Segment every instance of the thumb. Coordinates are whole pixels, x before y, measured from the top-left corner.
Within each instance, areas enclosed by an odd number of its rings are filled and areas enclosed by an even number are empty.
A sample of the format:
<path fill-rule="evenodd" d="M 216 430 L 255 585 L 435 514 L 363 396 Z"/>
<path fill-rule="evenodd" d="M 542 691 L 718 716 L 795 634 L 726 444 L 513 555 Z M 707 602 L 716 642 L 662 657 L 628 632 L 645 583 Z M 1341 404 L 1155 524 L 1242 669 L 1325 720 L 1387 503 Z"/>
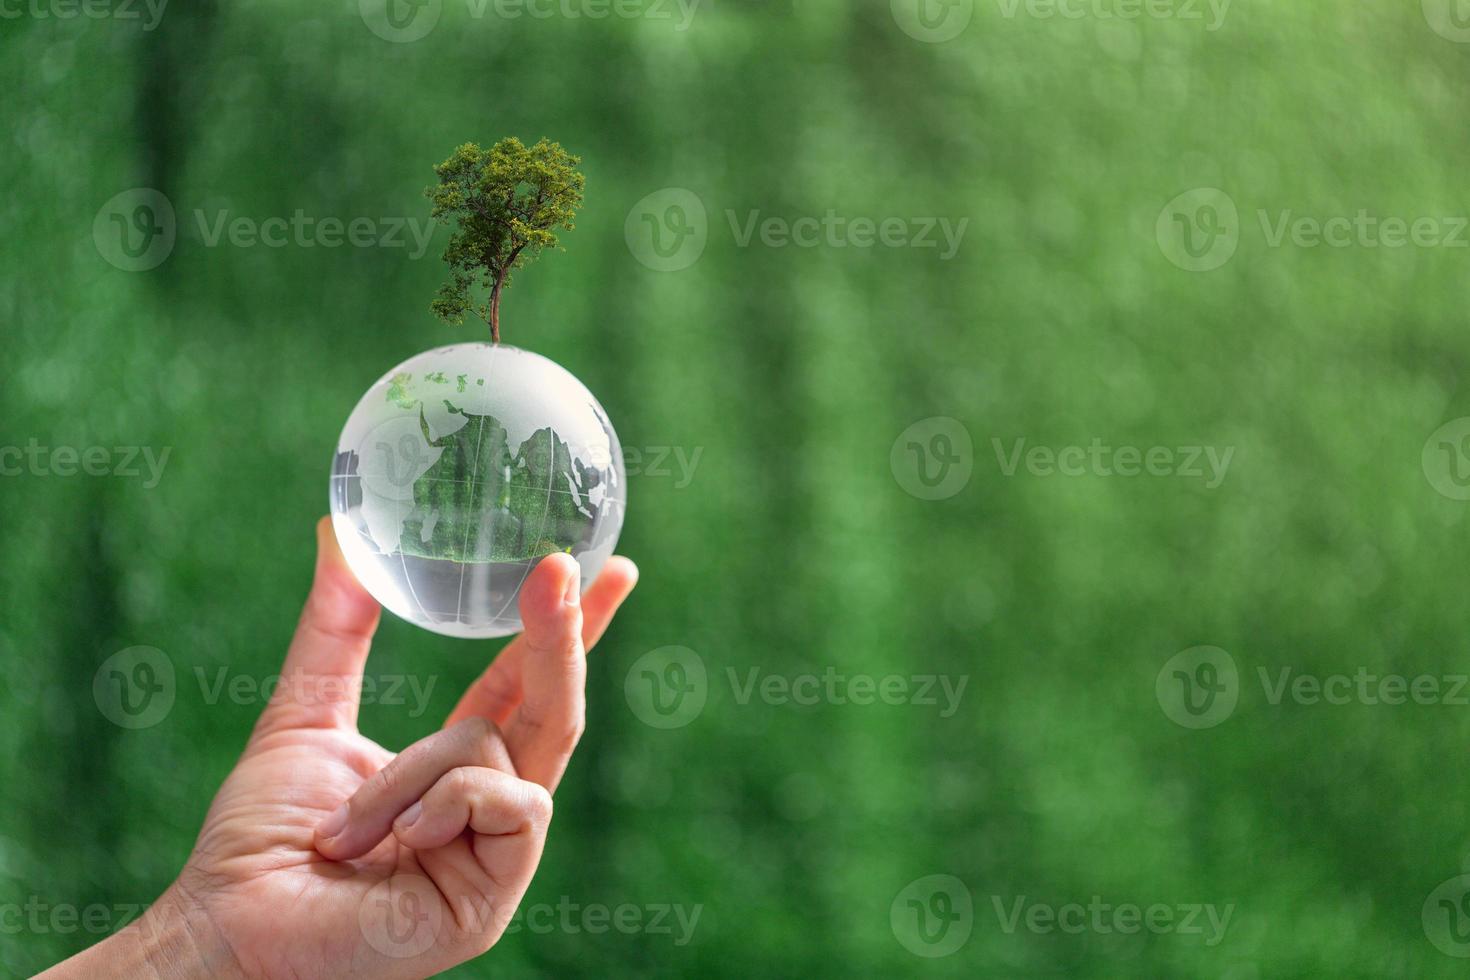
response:
<path fill-rule="evenodd" d="M 364 666 L 380 616 L 380 606 L 357 581 L 340 550 L 330 519 L 323 517 L 316 526 L 317 554 L 314 581 L 282 669 L 281 680 L 256 730 L 298 727 L 336 727 L 355 728 Z"/>

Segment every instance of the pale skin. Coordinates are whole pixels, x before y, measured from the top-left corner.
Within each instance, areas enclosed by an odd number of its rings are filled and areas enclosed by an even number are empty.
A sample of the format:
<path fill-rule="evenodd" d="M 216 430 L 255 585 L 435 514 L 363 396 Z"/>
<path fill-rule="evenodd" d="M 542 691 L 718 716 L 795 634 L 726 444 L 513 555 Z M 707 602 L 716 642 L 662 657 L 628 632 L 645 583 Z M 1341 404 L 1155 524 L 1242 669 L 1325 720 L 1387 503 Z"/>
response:
<path fill-rule="evenodd" d="M 50 980 L 106 976 L 131 980 L 187 978 L 424 978 L 485 952 L 499 939 L 536 871 L 552 814 L 552 798 L 584 727 L 585 651 L 593 647 L 635 585 L 638 571 L 628 559 L 612 557 L 584 596 L 575 560 L 560 554 L 544 558 L 528 577 L 519 600 L 524 628 L 464 694 L 441 728 L 395 755 L 357 732 L 358 690 L 380 610 L 347 568 L 326 518 L 317 527 L 318 557 L 314 582 L 282 670 L 282 682 L 209 810 L 194 849 L 178 878 L 144 915 L 122 931 L 40 975 Z"/>

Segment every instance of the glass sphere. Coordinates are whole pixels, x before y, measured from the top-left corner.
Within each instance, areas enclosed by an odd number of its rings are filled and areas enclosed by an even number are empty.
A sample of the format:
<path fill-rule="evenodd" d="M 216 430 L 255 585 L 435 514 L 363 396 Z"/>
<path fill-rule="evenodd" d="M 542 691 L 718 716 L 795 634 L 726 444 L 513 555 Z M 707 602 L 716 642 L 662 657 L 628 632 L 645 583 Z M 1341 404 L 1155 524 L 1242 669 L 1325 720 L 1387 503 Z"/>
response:
<path fill-rule="evenodd" d="M 508 635 L 521 629 L 517 595 L 533 567 L 548 554 L 565 551 L 579 562 L 584 587 L 592 582 L 614 549 L 625 516 L 626 488 L 620 443 L 601 405 L 573 375 L 545 357 L 512 347 L 467 343 L 426 351 L 393 368 L 367 391 L 350 415 L 340 437 L 330 479 L 331 514 L 336 535 L 350 567 L 367 590 L 390 612 L 430 630 L 455 637 L 484 638 Z"/>

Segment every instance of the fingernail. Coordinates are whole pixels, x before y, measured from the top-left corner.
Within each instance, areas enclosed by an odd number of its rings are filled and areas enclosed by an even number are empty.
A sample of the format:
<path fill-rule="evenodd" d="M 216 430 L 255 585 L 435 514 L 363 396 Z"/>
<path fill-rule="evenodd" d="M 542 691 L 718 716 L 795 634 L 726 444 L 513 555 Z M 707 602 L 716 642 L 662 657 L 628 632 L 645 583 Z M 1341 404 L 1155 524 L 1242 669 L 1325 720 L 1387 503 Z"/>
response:
<path fill-rule="evenodd" d="M 398 824 L 401 829 L 407 829 L 413 825 L 421 815 L 423 810 L 423 806 L 421 801 L 417 801 L 402 813 L 398 819 Z"/>
<path fill-rule="evenodd" d="M 569 605 L 574 605 L 578 604 L 580 596 L 580 568 L 578 567 L 571 575 L 568 581 L 564 597 L 564 602 Z"/>
<path fill-rule="evenodd" d="M 318 825 L 317 830 L 318 835 L 324 839 L 332 838 L 342 831 L 348 821 L 348 804 L 344 802 Z"/>

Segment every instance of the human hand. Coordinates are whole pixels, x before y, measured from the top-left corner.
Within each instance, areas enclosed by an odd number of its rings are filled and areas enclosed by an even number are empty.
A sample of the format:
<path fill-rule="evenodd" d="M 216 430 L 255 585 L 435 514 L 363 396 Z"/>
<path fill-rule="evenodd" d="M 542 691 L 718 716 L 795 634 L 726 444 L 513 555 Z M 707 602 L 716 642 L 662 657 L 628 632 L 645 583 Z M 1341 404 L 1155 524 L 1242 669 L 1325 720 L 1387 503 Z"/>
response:
<path fill-rule="evenodd" d="M 357 732 L 358 692 L 380 609 L 344 563 L 328 519 L 317 527 L 318 558 L 314 583 L 273 696 L 236 766 L 218 792 L 187 864 L 175 884 L 133 926 L 42 976 L 317 978 L 347 976 L 394 980 L 429 976 L 490 949 L 506 928 L 538 864 L 552 810 L 551 797 L 584 728 L 585 650 L 594 645 L 636 582 L 637 568 L 627 559 L 612 557 L 586 595 L 580 597 L 578 564 L 567 555 L 551 555 L 535 566 L 519 596 L 524 629 L 466 692 L 442 728 L 395 755 Z"/>

